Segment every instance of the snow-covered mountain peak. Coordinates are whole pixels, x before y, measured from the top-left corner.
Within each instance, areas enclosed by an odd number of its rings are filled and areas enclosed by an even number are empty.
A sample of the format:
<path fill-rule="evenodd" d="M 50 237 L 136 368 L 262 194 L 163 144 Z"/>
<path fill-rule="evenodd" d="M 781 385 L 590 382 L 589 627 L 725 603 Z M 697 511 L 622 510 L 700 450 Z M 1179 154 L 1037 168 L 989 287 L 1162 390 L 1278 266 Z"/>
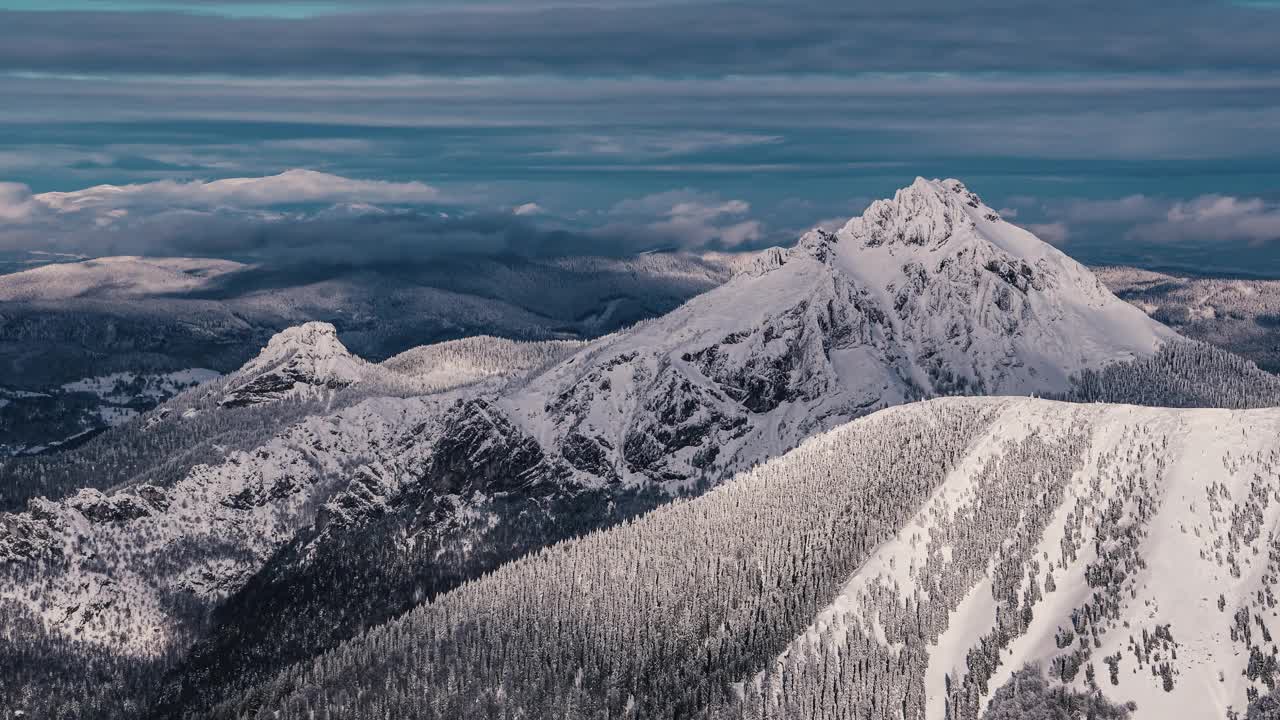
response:
<path fill-rule="evenodd" d="M 903 245 L 933 248 L 943 244 L 960 231 L 972 227 L 973 220 L 968 210 L 979 210 L 984 207 L 977 195 L 971 193 L 959 180 L 949 179 L 940 181 L 918 178 L 909 186 L 898 190 L 892 200 L 884 199 L 873 202 L 862 215 L 851 220 L 836 234 L 841 240 L 850 239 L 863 246 Z"/>
<path fill-rule="evenodd" d="M 1106 291 L 1089 270 L 1027 231 L 1005 222 L 958 180 L 918 180 L 836 231 L 815 228 L 788 251 L 761 254 L 752 267 L 666 316 L 595 343 L 504 401 L 528 432 L 563 451 L 569 463 L 585 473 L 607 479 L 676 481 L 721 476 L 792 448 L 806 436 L 883 407 L 925 397 L 960 394 L 1029 395 L 1067 393 L 1079 373 L 1153 355 L 1177 334 Z"/>
<path fill-rule="evenodd" d="M 351 357 L 351 354 L 338 338 L 336 328 L 330 323 L 315 321 L 285 329 L 272 337 L 266 347 L 254 362 L 267 362 L 289 355 L 301 353 L 317 358 Z"/>
<path fill-rule="evenodd" d="M 1004 335 L 1018 335 L 1029 322 L 1047 323 L 1099 312 L 1103 315 L 1083 321 L 1082 336 L 1101 335 L 1107 343 L 1141 354 L 1151 350 L 1149 339 L 1167 339 L 1173 333 L 1141 317 L 1108 291 L 1092 272 L 1031 232 L 1007 222 L 960 181 L 918 179 L 896 192 L 892 200 L 880 200 L 832 234 L 818 230 L 806 237 L 808 253 L 832 265 L 875 293 L 883 290 L 897 311 L 909 309 L 914 295 L 929 295 L 929 315 L 939 310 L 973 313 L 972 300 L 993 299 L 996 312 L 984 311 L 978 319 Z M 1139 344 L 1127 342 L 1137 337 Z"/>
<path fill-rule="evenodd" d="M 847 266 L 890 264 L 899 267 L 913 259 L 936 258 L 975 249 L 985 256 L 1003 253 L 1030 264 L 1046 258 L 1058 264 L 1069 263 L 1087 274 L 1086 270 L 1052 246 L 1025 230 L 1006 222 L 963 183 L 957 179 L 929 180 L 918 176 L 913 183 L 896 191 L 893 197 L 874 201 L 861 215 L 854 217 L 832 233 L 819 227 L 805 234 L 798 243 L 798 251 L 825 261 L 837 256 L 844 257 Z M 1090 295 L 1094 286 L 1101 287 L 1090 275 Z"/>
<path fill-rule="evenodd" d="M 260 354 L 233 375 L 221 404 L 225 406 L 242 406 L 274 401 L 289 396 L 321 389 L 335 389 L 355 384 L 368 374 L 369 364 L 352 354 L 338 338 L 336 328 L 331 324 L 323 322 L 309 322 L 282 331 L 274 336 Z"/>

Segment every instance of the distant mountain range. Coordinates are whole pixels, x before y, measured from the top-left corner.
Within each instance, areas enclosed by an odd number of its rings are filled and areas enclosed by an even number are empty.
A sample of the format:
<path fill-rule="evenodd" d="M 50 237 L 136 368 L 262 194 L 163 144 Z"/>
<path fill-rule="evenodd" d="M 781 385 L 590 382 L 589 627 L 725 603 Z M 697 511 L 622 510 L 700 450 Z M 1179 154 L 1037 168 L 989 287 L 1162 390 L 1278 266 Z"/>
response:
<path fill-rule="evenodd" d="M 38 452 L 86 440 L 101 429 L 147 410 L 186 387 L 168 378 L 231 372 L 247 361 L 277 332 L 312 320 L 332 323 L 345 344 L 363 357 L 379 361 L 422 344 L 487 334 L 526 340 L 589 339 L 671 310 L 691 297 L 726 282 L 745 256 L 656 254 L 624 259 L 582 257 L 539 260 L 512 258 L 446 258 L 399 268 L 268 268 L 218 260 L 120 257 L 50 265 L 0 277 L 0 455 Z M 84 388 L 109 386 L 108 393 L 94 393 Z"/>

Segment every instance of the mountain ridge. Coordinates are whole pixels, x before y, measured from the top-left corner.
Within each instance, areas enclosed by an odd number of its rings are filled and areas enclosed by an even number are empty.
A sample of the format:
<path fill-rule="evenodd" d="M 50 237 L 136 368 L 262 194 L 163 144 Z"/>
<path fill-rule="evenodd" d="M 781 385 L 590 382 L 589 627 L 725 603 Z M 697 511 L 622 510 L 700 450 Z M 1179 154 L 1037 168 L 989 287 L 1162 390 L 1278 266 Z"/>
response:
<path fill-rule="evenodd" d="M 470 706 L 472 716 L 604 717 L 632 712 L 648 716 L 894 718 L 980 717 L 995 692 L 1026 664 L 1039 666 L 1057 685 L 1133 704 L 1135 720 L 1174 716 L 1227 717 L 1271 690 L 1277 655 L 1268 631 L 1274 611 L 1275 554 L 1266 552 L 1279 508 L 1280 453 L 1273 440 L 1280 427 L 1280 410 L 1166 409 L 1015 398 L 944 398 L 892 408 L 832 430 L 690 502 L 665 506 L 638 521 L 558 544 L 457 589 L 316 659 L 290 668 L 240 698 L 194 717 L 233 717 L 250 703 L 288 719 L 321 709 L 345 717 L 383 709 L 424 717 L 444 717 Z M 303 688 L 320 691 L 318 703 L 302 704 Z M 663 623 L 643 622 L 660 611 Z"/>
<path fill-rule="evenodd" d="M 158 658 L 176 656 L 200 638 L 162 690 L 155 717 L 210 706 L 284 663 L 302 660 L 361 630 L 545 545 L 619 522 L 684 494 L 698 494 L 825 431 L 889 406 L 945 393 L 1073 393 L 1077 374 L 1091 379 L 1083 400 L 1129 396 L 1127 368 L 1166 375 L 1192 401 L 1211 396 L 1223 358 L 1208 351 L 1170 352 L 1184 343 L 1176 334 L 1108 293 L 1082 265 L 1006 222 L 956 181 L 919 181 L 833 233 L 809 232 L 791 249 L 761 253 L 724 284 L 665 315 L 583 345 L 509 346 L 494 340 L 409 353 L 380 365 L 355 360 L 326 325 L 287 332 L 259 365 L 217 382 L 212 391 L 267 374 L 283 389 L 324 387 L 334 378 L 356 380 L 333 390 L 334 407 L 314 403 L 312 392 L 235 409 L 198 405 L 195 423 L 238 412 L 283 412 L 288 424 L 269 438 L 194 467 L 155 492 L 126 479 L 112 495 L 75 497 L 0 519 L 0 546 L 14 566 L 48 551 L 50 576 L 26 576 L 7 597 L 71 647 L 91 637 L 99 650 Z M 428 376 L 458 354 L 502 359 L 459 374 L 445 369 L 459 384 L 390 385 Z M 96 581 L 115 560 L 125 563 L 128 590 L 102 595 Z M 1225 401 L 1246 404 L 1280 397 L 1280 380 L 1248 394 L 1221 394 Z M 42 586 L 60 613 L 76 607 L 77 624 L 53 623 L 38 602 Z M 116 634 L 133 623 L 148 628 L 139 651 Z M 236 530 L 220 541 L 208 526 L 210 517 Z M 73 552 L 57 553 L 72 527 L 81 535 Z M 160 428 L 180 428 L 185 411 L 163 418 Z M 173 567 L 164 581 L 146 578 L 147 568 Z M 263 609 L 262 614 L 214 613 L 215 607 Z M 365 565 L 389 552 L 387 573 Z M 299 358 L 298 373 L 277 372 Z"/>

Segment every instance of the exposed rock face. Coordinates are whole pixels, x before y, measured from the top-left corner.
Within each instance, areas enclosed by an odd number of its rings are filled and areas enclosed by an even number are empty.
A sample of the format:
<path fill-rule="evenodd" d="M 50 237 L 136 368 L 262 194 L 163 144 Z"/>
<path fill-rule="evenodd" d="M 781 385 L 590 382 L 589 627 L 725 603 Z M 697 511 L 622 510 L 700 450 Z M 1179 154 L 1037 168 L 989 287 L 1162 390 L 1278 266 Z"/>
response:
<path fill-rule="evenodd" d="M 458 401 L 446 414 L 440 438 L 435 442 L 427 485 L 441 495 L 479 491 L 487 492 L 513 490 L 564 473 L 563 468 L 557 468 L 534 438 L 515 425 L 487 400 L 478 398 Z"/>
<path fill-rule="evenodd" d="M 67 505 L 89 519 L 96 522 L 124 522 L 151 515 L 156 508 L 136 495 L 126 494 L 117 494 L 109 497 L 97 490 L 85 489 L 67 500 Z"/>
<path fill-rule="evenodd" d="M 560 451 L 567 462 L 577 470 L 612 481 L 617 480 L 617 474 L 611 462 L 610 452 L 614 448 L 603 438 L 591 438 L 572 431 L 565 439 Z"/>

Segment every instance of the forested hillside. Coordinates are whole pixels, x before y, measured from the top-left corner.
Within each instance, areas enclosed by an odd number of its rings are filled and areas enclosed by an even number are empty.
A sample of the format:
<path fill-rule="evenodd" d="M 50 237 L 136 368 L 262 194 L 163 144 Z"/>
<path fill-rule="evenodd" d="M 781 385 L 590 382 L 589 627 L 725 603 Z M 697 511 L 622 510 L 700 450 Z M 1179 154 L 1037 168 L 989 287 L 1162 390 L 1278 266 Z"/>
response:
<path fill-rule="evenodd" d="M 1280 517 L 1280 455 L 1273 440 L 1280 427 L 1278 411 L 1166 410 L 1028 400 L 950 399 L 891 409 L 830 432 L 698 499 L 671 505 L 623 526 L 557 545 L 468 584 L 308 663 L 295 666 L 202 717 L 430 717 L 1010 718 L 1015 696 L 1031 710 L 1092 708 L 1099 718 L 1229 717 L 1265 697 L 1275 681 L 1276 651 L 1269 638 L 1276 564 L 1270 529 Z"/>

